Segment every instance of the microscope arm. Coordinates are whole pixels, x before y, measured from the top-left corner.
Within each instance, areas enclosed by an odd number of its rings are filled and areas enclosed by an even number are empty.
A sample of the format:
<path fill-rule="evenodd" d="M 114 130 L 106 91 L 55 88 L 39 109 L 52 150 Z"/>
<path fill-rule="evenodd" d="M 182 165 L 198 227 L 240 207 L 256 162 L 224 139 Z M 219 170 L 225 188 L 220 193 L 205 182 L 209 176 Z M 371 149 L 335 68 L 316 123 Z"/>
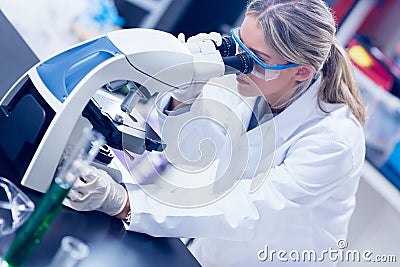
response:
<path fill-rule="evenodd" d="M 222 58 L 211 42 L 203 42 L 197 46 L 184 44 L 172 35 L 165 32 L 148 29 L 127 29 L 109 33 L 94 39 L 76 45 L 38 63 L 26 72 L 12 87 L 0 102 L 1 109 L 0 124 L 15 130 L 18 135 L 8 135 L 0 140 L 0 148 L 6 151 L 13 144 L 13 148 L 7 155 L 14 167 L 20 171 L 22 178 L 21 183 L 28 187 L 43 192 L 47 189 L 52 180 L 66 144 L 74 144 L 74 140 L 81 132 L 82 112 L 97 91 L 112 81 L 132 81 L 140 85 L 140 89 L 146 90 L 145 94 L 152 95 L 157 92 L 166 92 L 174 88 L 185 88 L 194 80 L 203 80 L 224 75 L 225 68 Z M 144 151 L 145 130 L 118 125 L 124 132 L 123 139 L 139 153 Z M 18 131 L 22 118 L 34 116 L 40 119 L 34 131 Z M 29 102 L 35 109 L 35 115 L 33 111 L 25 102 Z M 16 112 L 27 116 L 16 116 Z M 111 138 L 115 133 L 110 133 Z"/>

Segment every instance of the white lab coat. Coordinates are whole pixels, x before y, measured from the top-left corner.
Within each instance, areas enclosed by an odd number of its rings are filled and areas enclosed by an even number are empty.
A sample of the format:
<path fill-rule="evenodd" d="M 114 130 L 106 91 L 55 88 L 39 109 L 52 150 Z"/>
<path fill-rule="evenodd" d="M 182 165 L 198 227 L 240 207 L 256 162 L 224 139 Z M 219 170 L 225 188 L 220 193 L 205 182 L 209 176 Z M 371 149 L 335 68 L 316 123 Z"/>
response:
<path fill-rule="evenodd" d="M 203 267 L 222 266 L 277 266 L 281 264 L 288 266 L 294 266 L 295 249 L 300 253 L 314 249 L 319 257 L 322 250 L 337 249 L 337 240 L 346 239 L 349 221 L 355 206 L 355 198 L 365 154 L 363 129 L 346 105 L 322 103 L 323 108 L 330 113 L 322 112 L 318 106 L 316 97 L 319 79 L 299 98 L 272 120 L 244 134 L 249 142 L 249 159 L 246 173 L 266 174 L 267 178 L 255 192 L 249 192 L 252 180 L 245 174 L 235 187 L 220 199 L 209 204 L 195 208 L 180 208 L 164 204 L 150 197 L 136 185 L 127 185 L 132 209 L 132 220 L 126 229 L 157 236 L 196 237 L 190 249 L 193 254 Z M 272 156 L 259 150 L 263 141 L 258 130 L 263 127 L 269 138 L 274 137 L 275 152 Z M 240 117 L 244 124 L 248 124 L 251 115 L 246 103 L 233 103 L 234 111 Z M 264 261 L 259 260 L 267 254 L 260 252 L 266 248 L 270 251 L 285 250 L 287 254 L 281 254 L 281 261 L 276 253 Z M 317 266 L 336 266 L 335 260 L 329 260 L 329 254 L 324 254 L 325 261 Z M 215 139 L 222 143 L 225 132 L 215 126 Z M 207 135 L 210 135 L 210 127 L 204 126 L 192 129 L 193 136 L 207 128 Z M 315 263 L 306 260 L 298 262 L 295 266 L 311 266 Z M 222 159 L 228 154 L 223 151 L 216 155 Z M 229 96 L 220 101 L 229 102 Z"/>

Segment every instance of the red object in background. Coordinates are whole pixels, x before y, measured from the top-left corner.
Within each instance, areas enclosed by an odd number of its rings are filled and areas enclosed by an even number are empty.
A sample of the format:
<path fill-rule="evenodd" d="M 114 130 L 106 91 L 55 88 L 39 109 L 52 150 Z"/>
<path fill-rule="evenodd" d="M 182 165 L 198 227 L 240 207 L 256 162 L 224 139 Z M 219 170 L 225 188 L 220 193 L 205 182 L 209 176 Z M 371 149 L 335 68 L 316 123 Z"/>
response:
<path fill-rule="evenodd" d="M 365 51 L 365 55 L 357 55 L 358 57 L 363 56 L 368 56 L 369 58 L 370 64 L 362 66 L 359 61 L 366 60 L 361 58 L 356 58 L 350 54 L 350 58 L 354 65 L 367 76 L 377 84 L 381 86 L 384 90 L 389 91 L 392 89 L 394 82 L 394 76 L 390 72 L 379 60 L 383 60 L 375 58 L 383 55 L 376 47 L 367 47 L 364 43 L 357 40 L 357 38 L 353 38 L 349 43 L 347 49 L 349 50 L 353 47 L 358 46 L 362 47 Z"/>
<path fill-rule="evenodd" d="M 370 11 L 368 15 L 364 20 L 357 32 L 358 34 L 367 35 L 367 36 L 372 32 L 376 32 L 376 27 L 378 24 L 377 22 L 382 20 L 385 16 L 387 16 L 388 11 L 393 8 L 393 5 L 399 0 L 376 0 L 375 6 Z"/>
<path fill-rule="evenodd" d="M 351 10 L 357 1 L 358 0 L 335 0 L 331 6 L 337 25 L 340 26 L 344 19 Z"/>

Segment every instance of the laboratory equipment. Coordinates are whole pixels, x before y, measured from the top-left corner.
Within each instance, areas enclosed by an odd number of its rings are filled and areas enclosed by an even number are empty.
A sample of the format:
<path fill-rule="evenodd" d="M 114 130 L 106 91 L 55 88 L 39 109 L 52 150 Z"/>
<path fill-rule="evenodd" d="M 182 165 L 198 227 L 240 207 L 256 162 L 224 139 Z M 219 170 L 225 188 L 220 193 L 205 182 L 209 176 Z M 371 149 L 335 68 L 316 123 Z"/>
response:
<path fill-rule="evenodd" d="M 164 145 L 158 136 L 134 108 L 139 98 L 149 98 L 158 93 L 165 93 L 173 89 L 185 90 L 194 81 L 204 81 L 230 73 L 252 70 L 252 59 L 241 55 L 222 57 L 212 40 L 198 42 L 182 43 L 174 35 L 158 30 L 137 28 L 114 31 L 76 45 L 38 63 L 21 76 L 7 93 L 0 101 L 0 124 L 3 130 L 0 147 L 13 169 L 21 176 L 21 183 L 25 186 L 44 193 L 50 185 L 65 148 L 76 143 L 84 127 L 91 127 L 104 135 L 108 146 L 116 149 L 141 154 L 146 150 L 162 150 Z M 112 92 L 121 86 L 129 86 L 129 92 L 123 100 L 115 96 Z M 104 164 L 103 168 L 118 171 L 118 166 Z M 230 63 L 233 68 L 225 66 Z"/>
<path fill-rule="evenodd" d="M 366 143 L 366 159 L 386 177 L 390 181 L 400 190 L 400 169 L 398 164 L 400 157 L 400 100 L 395 96 L 383 90 L 381 86 L 377 84 L 366 75 L 360 71 L 356 71 L 360 90 L 364 103 L 367 108 L 367 120 L 364 128 Z"/>
<path fill-rule="evenodd" d="M 29 218 L 18 232 L 14 240 L 5 255 L 1 266 L 13 267 L 16 266 L 23 266 L 30 255 L 33 251 L 40 243 L 42 238 L 52 223 L 59 211 L 65 198 L 76 180 L 92 161 L 98 152 L 100 146 L 104 145 L 104 137 L 99 133 L 85 128 L 74 148 L 70 155 L 65 157 L 51 185 Z"/>
<path fill-rule="evenodd" d="M 0 177 L 0 237 L 6 235 L 12 234 L 27 220 L 34 209 L 35 205 L 25 193 L 24 193 L 16 186 L 10 181 L 4 177 Z"/>
<path fill-rule="evenodd" d="M 79 263 L 83 261 L 89 254 L 90 250 L 88 245 L 79 239 L 75 237 L 71 236 L 65 236 L 62 240 L 59 248 L 48 267 L 75 267 L 79 265 Z"/>

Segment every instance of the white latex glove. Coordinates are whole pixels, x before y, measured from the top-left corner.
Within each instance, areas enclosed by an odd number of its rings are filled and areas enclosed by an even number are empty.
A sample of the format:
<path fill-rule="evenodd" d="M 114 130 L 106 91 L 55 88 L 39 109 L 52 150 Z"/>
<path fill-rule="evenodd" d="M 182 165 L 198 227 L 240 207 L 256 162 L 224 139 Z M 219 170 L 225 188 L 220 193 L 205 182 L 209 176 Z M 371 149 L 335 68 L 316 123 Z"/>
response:
<path fill-rule="evenodd" d="M 209 33 L 200 33 L 194 36 L 189 37 L 187 40 L 187 42 L 198 42 L 206 40 L 212 40 L 218 46 L 220 46 L 222 43 L 222 35 L 216 32 L 211 32 Z M 178 36 L 179 38 L 179 35 Z"/>
<path fill-rule="evenodd" d="M 208 82 L 206 81 L 193 81 L 192 84 L 187 87 L 175 90 L 170 93 L 172 97 L 180 102 L 187 104 L 191 104 L 200 94 L 204 85 Z M 206 40 L 211 40 L 215 42 L 217 46 L 221 45 L 222 41 L 222 37 L 219 33 L 215 32 L 211 32 L 209 33 L 200 33 L 194 36 L 190 37 L 185 42 L 185 36 L 183 33 L 179 33 L 177 39 L 183 43 L 188 42 L 200 42 Z"/>
<path fill-rule="evenodd" d="M 177 39 L 183 43 L 188 42 L 198 42 L 206 40 L 210 40 L 214 41 L 217 46 L 220 46 L 222 43 L 222 35 L 216 32 L 211 32 L 209 33 L 200 33 L 196 35 L 189 37 L 186 42 L 184 33 L 179 33 L 177 37 Z"/>
<path fill-rule="evenodd" d="M 105 171 L 90 165 L 82 171 L 81 176 L 74 184 L 68 196 L 63 203 L 67 206 L 80 211 L 98 210 L 112 216 L 119 214 L 125 206 L 128 199 L 127 192 L 123 186 L 114 181 L 112 177 Z"/>

